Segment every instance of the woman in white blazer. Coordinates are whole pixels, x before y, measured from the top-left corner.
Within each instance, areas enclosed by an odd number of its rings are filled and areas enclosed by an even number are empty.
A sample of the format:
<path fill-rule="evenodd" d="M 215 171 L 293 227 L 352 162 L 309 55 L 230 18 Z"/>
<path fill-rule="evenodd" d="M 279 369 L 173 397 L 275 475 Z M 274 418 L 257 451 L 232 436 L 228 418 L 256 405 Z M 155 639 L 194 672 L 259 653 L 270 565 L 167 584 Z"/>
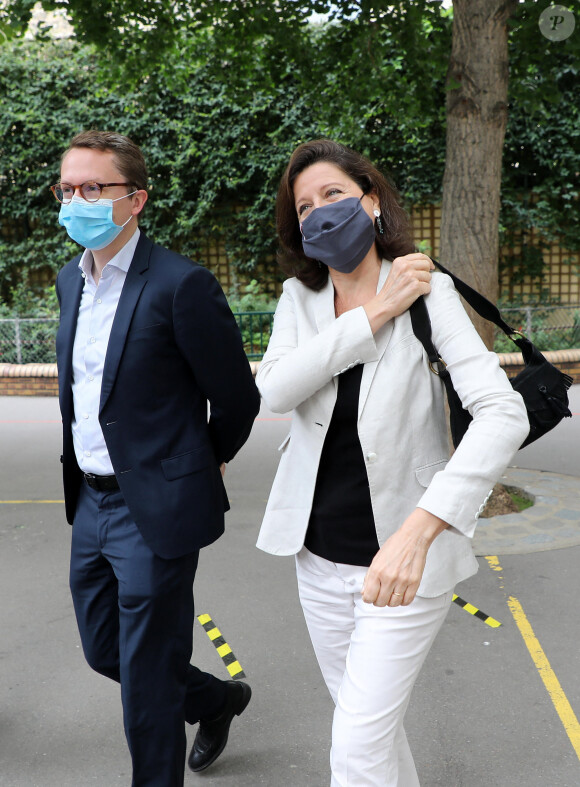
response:
<path fill-rule="evenodd" d="M 403 719 L 415 680 L 450 605 L 455 584 L 477 571 L 470 540 L 489 493 L 529 430 L 524 404 L 474 329 L 448 276 L 436 272 L 429 257 L 414 252 L 408 222 L 392 186 L 367 159 L 331 140 L 315 140 L 295 149 L 280 185 L 276 206 L 282 268 L 293 276 L 286 281 L 276 312 L 272 336 L 256 380 L 267 406 L 276 413 L 293 412 L 291 431 L 280 448 L 282 455 L 261 528 L 257 546 L 273 554 L 296 556 L 299 593 L 311 639 L 325 680 L 335 702 L 331 754 L 331 787 L 416 787 L 419 781 L 403 728 Z M 474 420 L 450 459 L 442 387 L 412 329 L 408 308 L 420 295 L 425 298 L 432 325 L 433 342 L 445 361 L 460 398 Z"/>

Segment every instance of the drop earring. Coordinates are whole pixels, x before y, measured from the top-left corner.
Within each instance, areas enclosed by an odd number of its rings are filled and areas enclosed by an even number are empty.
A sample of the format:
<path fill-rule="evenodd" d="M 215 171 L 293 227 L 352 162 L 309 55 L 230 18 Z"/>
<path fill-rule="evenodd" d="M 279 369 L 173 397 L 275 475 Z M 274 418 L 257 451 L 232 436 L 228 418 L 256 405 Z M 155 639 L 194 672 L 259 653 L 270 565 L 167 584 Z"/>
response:
<path fill-rule="evenodd" d="M 378 231 L 379 235 L 384 235 L 384 229 L 383 224 L 381 218 L 381 214 L 379 210 L 380 209 L 375 208 L 373 212 L 376 218 L 376 224 Z"/>

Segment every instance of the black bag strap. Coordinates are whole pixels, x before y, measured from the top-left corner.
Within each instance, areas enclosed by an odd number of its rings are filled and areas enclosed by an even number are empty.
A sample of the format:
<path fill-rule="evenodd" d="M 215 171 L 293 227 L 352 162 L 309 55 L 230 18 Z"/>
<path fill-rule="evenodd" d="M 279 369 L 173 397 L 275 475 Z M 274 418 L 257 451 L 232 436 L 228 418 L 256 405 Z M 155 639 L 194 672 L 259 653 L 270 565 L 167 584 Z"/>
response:
<path fill-rule="evenodd" d="M 448 275 L 452 280 L 457 290 L 476 312 L 482 317 L 487 320 L 495 323 L 504 333 L 510 337 L 514 334 L 519 335 L 517 331 L 508 325 L 503 319 L 497 307 L 490 301 L 473 288 L 451 272 L 435 259 L 432 259 L 433 263 L 444 273 Z"/>
<path fill-rule="evenodd" d="M 519 348 L 523 355 L 526 364 L 542 363 L 543 359 L 531 341 L 518 331 L 508 325 L 503 319 L 497 307 L 480 293 L 447 269 L 436 260 L 432 259 L 433 263 L 444 273 L 452 279 L 456 289 L 475 311 L 482 317 L 498 326 Z"/>
<path fill-rule="evenodd" d="M 431 371 L 440 377 L 445 386 L 450 409 L 454 416 L 450 423 L 453 445 L 457 447 L 471 420 L 471 415 L 464 408 L 454 387 L 445 363 L 439 355 L 432 342 L 430 317 L 423 297 L 419 297 L 409 308 L 413 331 L 425 349 L 427 354 Z"/>
<path fill-rule="evenodd" d="M 448 271 L 434 259 L 434 264 L 444 273 L 450 276 L 457 290 L 472 307 L 485 319 L 496 324 L 521 349 L 526 367 L 512 382 L 512 386 L 522 394 L 527 407 L 531 425 L 530 434 L 521 447 L 536 439 L 554 426 L 565 416 L 570 416 L 566 391 L 572 383 L 572 378 L 565 374 L 549 363 L 531 341 L 505 323 L 496 306 L 460 279 Z M 453 445 L 457 447 L 469 425 L 472 417 L 464 407 L 455 389 L 445 363 L 433 345 L 431 323 L 425 300 L 421 295 L 409 308 L 413 331 L 423 346 L 428 357 L 430 370 L 439 376 L 445 386 L 450 410 L 450 423 Z M 536 376 L 539 372 L 543 375 L 539 391 L 552 409 L 557 411 L 557 417 L 547 423 L 530 416 L 531 409 L 530 398 L 529 374 Z M 547 390 L 548 378 L 550 391 Z"/>
<path fill-rule="evenodd" d="M 419 297 L 409 308 L 410 315 L 414 334 L 419 339 L 426 351 L 432 371 L 436 373 L 440 373 L 440 364 L 444 364 L 433 344 L 432 339 L 432 332 L 429 314 L 423 297 Z"/>

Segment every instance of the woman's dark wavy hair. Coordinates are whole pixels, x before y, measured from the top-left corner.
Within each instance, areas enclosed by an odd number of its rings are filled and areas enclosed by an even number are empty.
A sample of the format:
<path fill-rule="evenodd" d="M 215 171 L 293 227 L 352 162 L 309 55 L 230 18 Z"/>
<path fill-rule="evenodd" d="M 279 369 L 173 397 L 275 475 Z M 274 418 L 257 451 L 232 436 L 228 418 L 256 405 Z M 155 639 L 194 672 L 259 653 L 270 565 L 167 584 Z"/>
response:
<path fill-rule="evenodd" d="M 293 152 L 279 186 L 276 204 L 276 225 L 280 248 L 278 255 L 278 262 L 282 270 L 289 276 L 294 276 L 313 290 L 321 290 L 328 280 L 328 267 L 304 255 L 294 197 L 294 183 L 299 174 L 311 165 L 320 162 L 328 162 L 335 165 L 359 185 L 365 193 L 374 192 L 379 200 L 384 233 L 380 236 L 375 225 L 375 240 L 379 253 L 382 257 L 392 261 L 395 257 L 414 252 L 409 218 L 400 204 L 398 191 L 387 179 L 367 158 L 343 145 L 329 139 L 319 139 L 301 144 Z"/>

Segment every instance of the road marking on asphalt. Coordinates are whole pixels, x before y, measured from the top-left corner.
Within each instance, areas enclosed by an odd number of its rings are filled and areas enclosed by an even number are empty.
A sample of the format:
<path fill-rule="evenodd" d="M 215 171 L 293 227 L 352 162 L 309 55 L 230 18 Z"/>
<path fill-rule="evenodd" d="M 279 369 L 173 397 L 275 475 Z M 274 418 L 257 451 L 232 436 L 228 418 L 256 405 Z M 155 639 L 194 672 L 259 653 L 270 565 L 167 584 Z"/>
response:
<path fill-rule="evenodd" d="M 0 505 L 5 504 L 64 504 L 64 500 L 0 500 Z"/>
<path fill-rule="evenodd" d="M 578 757 L 580 760 L 580 725 L 572 708 L 527 618 L 519 601 L 511 595 L 507 602 L 533 661 L 539 673 Z"/>
<path fill-rule="evenodd" d="M 452 600 L 468 613 L 478 618 L 491 627 L 496 628 L 502 626 L 501 622 L 486 614 L 470 603 L 455 594 L 454 593 Z"/>
<path fill-rule="evenodd" d="M 44 419 L 1 419 L 0 424 L 62 424 L 62 420 Z"/>
<path fill-rule="evenodd" d="M 212 619 L 208 614 L 201 614 L 196 617 L 206 632 L 209 638 L 213 643 L 218 653 L 232 678 L 237 679 L 246 677 L 246 676 L 239 662 Z"/>
<path fill-rule="evenodd" d="M 580 759 L 580 724 L 539 641 L 536 636 L 518 599 L 510 595 L 506 601 L 521 635 L 561 721 L 578 758 Z M 496 556 L 487 556 L 486 559 L 493 571 L 503 571 Z"/>

